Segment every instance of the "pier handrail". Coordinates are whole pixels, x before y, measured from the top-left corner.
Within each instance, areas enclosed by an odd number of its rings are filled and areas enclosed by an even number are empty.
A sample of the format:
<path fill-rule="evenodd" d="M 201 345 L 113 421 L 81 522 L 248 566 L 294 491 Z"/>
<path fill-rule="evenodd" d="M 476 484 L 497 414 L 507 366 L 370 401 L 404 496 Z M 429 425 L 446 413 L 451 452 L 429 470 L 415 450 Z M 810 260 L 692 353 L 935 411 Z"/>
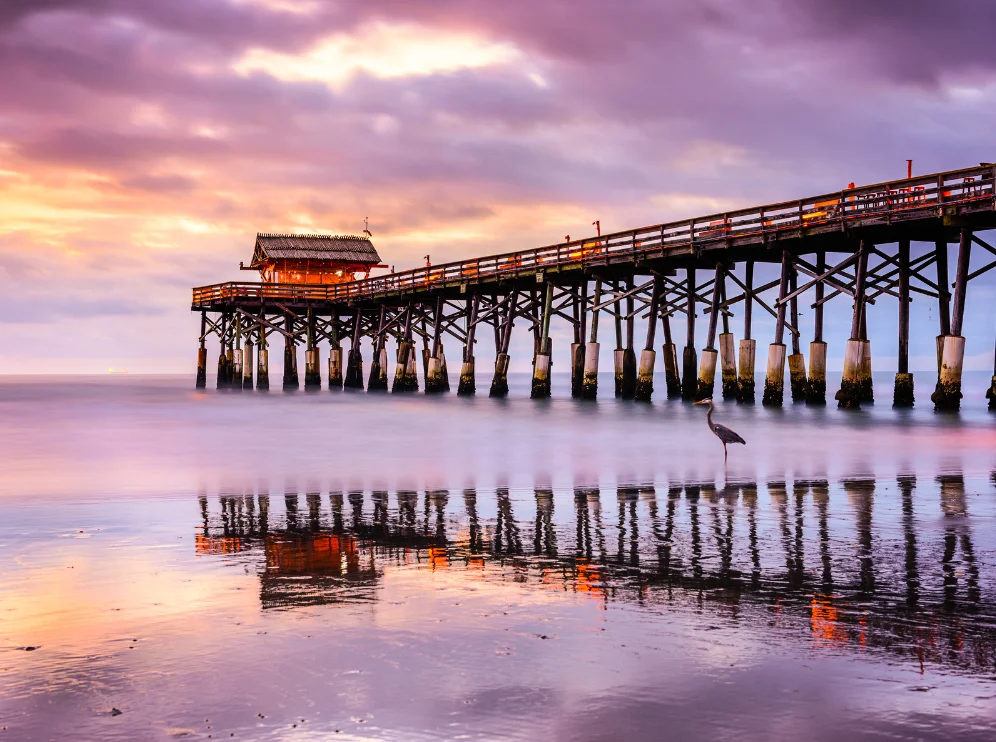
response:
<path fill-rule="evenodd" d="M 696 253 L 746 238 L 774 236 L 781 232 L 836 227 L 842 230 L 859 222 L 888 223 L 893 219 L 943 215 L 943 209 L 990 200 L 996 210 L 996 165 L 986 165 L 847 189 L 808 198 L 736 210 L 628 230 L 541 247 L 425 267 L 333 285 L 228 282 L 193 288 L 193 308 L 198 308 L 234 298 L 345 303 L 387 294 L 419 291 L 488 278 L 514 277 L 521 272 L 533 273 L 549 268 L 582 267 L 607 264 L 613 258 L 637 260 Z"/>

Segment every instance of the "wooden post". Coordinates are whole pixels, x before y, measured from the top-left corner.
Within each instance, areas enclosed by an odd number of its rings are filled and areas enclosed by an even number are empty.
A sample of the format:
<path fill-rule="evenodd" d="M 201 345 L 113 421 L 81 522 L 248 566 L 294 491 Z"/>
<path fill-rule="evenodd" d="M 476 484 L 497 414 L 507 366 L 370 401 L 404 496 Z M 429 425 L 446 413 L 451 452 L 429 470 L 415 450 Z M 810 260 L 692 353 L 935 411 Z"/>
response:
<path fill-rule="evenodd" d="M 599 310 L 597 308 L 601 300 L 602 284 L 601 279 L 596 279 L 593 303 L 593 310 L 591 314 L 590 337 L 584 352 L 584 369 L 582 393 L 582 398 L 592 400 L 597 398 L 599 345 L 597 341 L 598 321 Z"/>
<path fill-rule="evenodd" d="M 739 395 L 739 385 L 737 371 L 737 362 L 734 335 L 730 332 L 729 311 L 726 305 L 727 297 L 726 269 L 724 268 L 722 286 L 722 302 L 720 310 L 723 327 L 723 331 L 719 336 L 719 348 L 722 379 L 722 395 L 724 399 L 737 399 Z"/>
<path fill-rule="evenodd" d="M 531 398 L 536 399 L 548 398 L 551 394 L 550 372 L 552 355 L 551 339 L 549 335 L 554 288 L 553 284 L 547 281 L 545 290 L 540 329 L 539 339 L 534 357 Z"/>
<path fill-rule="evenodd" d="M 466 310 L 467 314 L 466 333 L 466 344 L 464 348 L 459 384 L 457 393 L 461 396 L 470 396 L 476 394 L 474 346 L 479 304 L 479 295 L 475 293 L 467 299 Z"/>
<path fill-rule="evenodd" d="M 779 296 L 776 320 L 774 341 L 769 347 L 769 351 L 766 371 L 764 392 L 761 404 L 768 406 L 782 406 L 784 394 L 784 371 L 786 352 L 786 347 L 783 341 L 784 337 L 785 316 L 787 308 L 785 298 L 788 292 L 789 280 L 792 269 L 788 251 L 783 249 L 782 254 Z"/>
<path fill-rule="evenodd" d="M 634 345 L 635 323 L 635 300 L 631 293 L 626 299 L 626 344 L 623 352 L 622 365 L 622 376 L 620 388 L 620 396 L 624 399 L 635 399 L 637 376 L 636 358 Z M 634 288 L 634 277 L 629 277 L 626 282 L 626 291 L 631 292 Z"/>
<path fill-rule="evenodd" d="M 898 251 L 899 273 L 898 277 L 899 309 L 898 367 L 894 387 L 894 407 L 914 407 L 914 379 L 909 369 L 910 278 L 909 268 L 910 260 L 910 239 L 899 240 Z"/>
<path fill-rule="evenodd" d="M 805 359 L 800 350 L 799 314 L 797 297 L 793 297 L 790 301 L 790 311 L 792 319 L 792 326 L 796 330 L 792 335 L 792 354 L 788 359 L 790 378 L 790 386 L 793 403 L 804 402 L 807 396 L 808 381 L 806 376 Z M 797 269 L 792 265 L 790 279 L 790 290 L 793 294 L 798 288 Z"/>
<path fill-rule="evenodd" d="M 392 393 L 403 393 L 408 391 L 408 369 L 409 357 L 414 355 L 412 345 L 410 341 L 412 310 L 411 301 L 405 309 L 404 321 L 399 325 L 398 342 L 396 353 L 396 367 L 394 380 L 391 389 Z"/>
<path fill-rule="evenodd" d="M 229 388 L 230 382 L 230 367 L 227 353 L 228 315 L 223 312 L 220 319 L 221 326 L 220 335 L 218 369 L 216 383 L 216 388 L 220 390 Z"/>
<path fill-rule="evenodd" d="M 827 346 L 823 339 L 824 305 L 822 301 L 824 297 L 825 285 L 823 281 L 817 281 L 815 288 L 814 331 L 814 338 L 810 345 L 810 364 L 807 388 L 807 403 L 814 405 L 826 405 L 826 368 Z M 817 253 L 817 274 L 822 275 L 826 270 L 826 263 L 825 252 L 821 251 Z"/>
<path fill-rule="evenodd" d="M 242 328 L 241 315 L 236 313 L 233 318 L 233 327 L 234 347 L 231 358 L 231 372 L 230 389 L 233 391 L 242 391 L 243 375 L 242 334 Z"/>
<path fill-rule="evenodd" d="M 206 326 L 207 328 L 206 311 L 202 310 L 201 315 L 199 344 L 197 360 L 197 366 L 195 384 L 195 388 L 200 389 L 206 388 L 206 384 L 207 352 L 205 342 Z"/>
<path fill-rule="evenodd" d="M 670 320 L 671 314 L 665 310 L 661 316 L 664 339 L 664 344 L 662 348 L 665 371 L 666 392 L 668 399 L 681 398 L 682 390 L 675 345 L 672 337 Z"/>
<path fill-rule="evenodd" d="M 996 356 L 994 356 L 994 371 L 991 380 L 991 385 L 986 394 L 987 399 L 989 400 L 988 405 L 988 409 L 991 411 L 996 411 Z"/>
<path fill-rule="evenodd" d="M 866 346 L 861 334 L 861 322 L 864 309 L 865 286 L 868 258 L 868 250 L 864 241 L 860 241 L 858 249 L 858 257 L 856 271 L 854 303 L 852 317 L 851 333 L 845 348 L 844 370 L 840 390 L 835 394 L 839 408 L 859 408 L 863 394 L 862 385 L 863 358 Z"/>
<path fill-rule="evenodd" d="M 251 330 L 247 329 L 246 340 L 244 345 L 242 362 L 243 374 L 241 381 L 243 390 L 252 390 L 254 385 L 253 380 L 253 352 L 254 348 L 253 344 Z"/>
<path fill-rule="evenodd" d="M 294 317 L 289 313 L 285 313 L 284 322 L 286 334 L 285 338 L 285 346 L 283 376 L 283 391 L 293 391 L 299 389 L 299 378 L 297 365 L 296 346 L 296 341 L 294 337 Z"/>
<path fill-rule="evenodd" d="M 739 344 L 738 397 L 738 402 L 753 404 L 755 400 L 755 385 L 756 371 L 755 367 L 756 349 L 756 342 L 752 337 L 753 275 L 754 265 L 753 261 L 747 261 L 745 268 L 745 274 L 744 337 Z"/>
<path fill-rule="evenodd" d="M 362 310 L 358 306 L 354 312 L 354 319 L 351 346 L 348 354 L 346 371 L 344 381 L 344 388 L 363 389 L 362 355 L 360 347 L 361 337 Z"/>
<path fill-rule="evenodd" d="M 586 323 L 587 315 L 587 279 L 582 277 L 579 294 L 574 305 L 574 310 L 577 321 L 575 328 L 575 342 L 571 348 L 572 398 L 583 398 L 583 385 L 585 354 Z"/>
<path fill-rule="evenodd" d="M 257 374 L 256 387 L 257 391 L 269 391 L 268 362 L 268 349 L 267 336 L 268 328 L 260 321 L 258 326 L 259 340 L 259 348 L 257 356 Z"/>
<path fill-rule="evenodd" d="M 430 394 L 444 392 L 444 385 L 442 375 L 442 365 L 440 356 L 441 348 L 441 336 L 443 320 L 444 302 L 443 295 L 439 294 L 436 301 L 431 349 L 427 370 L 425 384 L 425 393 Z"/>
<path fill-rule="evenodd" d="M 706 344 L 700 359 L 697 383 L 696 400 L 711 399 L 714 392 L 715 373 L 718 359 L 718 352 L 715 347 L 715 342 L 721 302 L 724 271 L 722 264 L 717 262 L 715 267 L 714 282 L 707 334 Z"/>
<path fill-rule="evenodd" d="M 937 364 L 938 373 L 940 375 L 944 337 L 951 335 L 950 324 L 950 310 L 951 298 L 949 282 L 948 257 L 948 246 L 946 239 L 935 241 L 935 248 L 936 257 L 935 259 L 937 283 L 939 291 L 938 304 L 939 334 L 936 338 Z"/>
<path fill-rule="evenodd" d="M 614 393 L 617 398 L 622 396 L 624 353 L 622 326 L 622 305 L 621 301 L 617 299 L 614 303 L 614 320 L 616 343 L 613 355 L 614 383 Z M 617 295 L 621 291 L 620 282 L 615 280 L 613 287 Z"/>
<path fill-rule="evenodd" d="M 495 372 L 490 390 L 489 396 L 501 398 L 506 397 L 508 393 L 507 374 L 510 360 L 508 355 L 518 296 L 518 290 L 513 290 L 509 296 L 506 318 L 502 329 L 501 340 L 498 350 L 495 366 Z"/>
<path fill-rule="evenodd" d="M 373 347 L 373 352 L 367 386 L 367 391 L 388 391 L 388 377 L 386 345 L 386 337 L 384 333 L 386 310 L 386 305 L 382 304 L 380 308 L 378 318 L 377 333 L 374 338 Z"/>
<path fill-rule="evenodd" d="M 955 410 L 960 408 L 962 375 L 965 346 L 965 339 L 962 334 L 966 297 L 972 239 L 972 231 L 963 228 L 960 233 L 960 240 L 955 279 L 953 303 L 950 325 L 950 334 L 943 339 L 941 368 L 936 388 L 931 398 L 937 410 Z"/>
<path fill-rule="evenodd" d="M 337 391 L 343 389 L 343 354 L 339 336 L 338 314 L 338 310 L 333 309 L 330 318 L 330 348 L 328 372 L 328 386 L 330 391 Z"/>
<path fill-rule="evenodd" d="M 307 312 L 307 348 L 305 356 L 305 390 L 320 390 L 322 385 L 320 371 L 320 352 L 315 343 L 315 320 L 313 311 L 310 307 Z"/>
<path fill-rule="evenodd" d="M 686 400 L 693 400 L 696 396 L 698 387 L 697 374 L 697 355 L 694 344 L 695 340 L 695 268 L 687 268 L 686 288 L 687 316 L 686 344 L 683 351 L 682 374 L 683 385 L 682 390 L 682 397 Z"/>
<path fill-rule="evenodd" d="M 655 277 L 652 288 L 647 334 L 644 348 L 641 352 L 636 384 L 634 391 L 634 399 L 638 401 L 651 401 L 653 390 L 653 382 L 655 359 L 656 354 L 654 348 L 656 324 L 660 308 L 660 296 L 662 289 L 662 282 L 660 278 Z"/>

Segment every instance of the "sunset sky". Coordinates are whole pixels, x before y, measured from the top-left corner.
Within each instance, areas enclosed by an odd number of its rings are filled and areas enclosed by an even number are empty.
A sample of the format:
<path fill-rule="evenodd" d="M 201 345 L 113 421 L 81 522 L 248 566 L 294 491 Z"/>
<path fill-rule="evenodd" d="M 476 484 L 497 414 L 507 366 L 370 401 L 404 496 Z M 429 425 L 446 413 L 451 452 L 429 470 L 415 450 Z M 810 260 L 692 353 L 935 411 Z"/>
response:
<path fill-rule="evenodd" d="M 996 84 L 996 5 L 988 0 L 757 0 L 562 1 L 474 0 L 6 0 L 0 11 L 0 373 L 142 371 L 193 372 L 197 320 L 189 313 L 190 286 L 252 277 L 237 270 L 259 231 L 360 232 L 366 216 L 382 259 L 400 269 L 417 265 L 427 252 L 435 262 L 542 245 L 588 234 L 595 218 L 609 231 L 901 177 L 910 157 L 918 174 L 995 160 Z M 992 358 L 996 300 L 988 279 L 970 291 L 969 357 Z M 934 319 L 915 341 L 913 353 L 928 351 L 937 327 Z M 883 332 L 883 356 L 894 355 L 894 330 Z"/>

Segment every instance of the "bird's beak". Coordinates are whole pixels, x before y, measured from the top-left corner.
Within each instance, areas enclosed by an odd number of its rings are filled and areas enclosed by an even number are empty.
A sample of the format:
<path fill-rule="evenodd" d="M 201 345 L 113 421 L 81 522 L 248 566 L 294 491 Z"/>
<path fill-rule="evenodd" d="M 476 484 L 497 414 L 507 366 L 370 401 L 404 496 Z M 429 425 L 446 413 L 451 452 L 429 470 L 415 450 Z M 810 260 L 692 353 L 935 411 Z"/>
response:
<path fill-rule="evenodd" d="M 697 401 L 692 404 L 696 405 L 701 405 L 706 404 L 709 400 L 704 399 L 704 400 Z"/>

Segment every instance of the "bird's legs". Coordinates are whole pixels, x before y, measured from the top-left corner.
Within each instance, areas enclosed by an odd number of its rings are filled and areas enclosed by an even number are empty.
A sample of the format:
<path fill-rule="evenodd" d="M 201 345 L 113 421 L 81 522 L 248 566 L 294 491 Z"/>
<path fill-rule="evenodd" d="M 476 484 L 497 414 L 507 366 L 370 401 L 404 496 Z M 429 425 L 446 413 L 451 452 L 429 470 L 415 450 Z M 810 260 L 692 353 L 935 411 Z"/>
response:
<path fill-rule="evenodd" d="M 723 441 L 724 455 L 724 465 L 728 459 L 728 452 L 727 445 L 725 441 Z"/>

